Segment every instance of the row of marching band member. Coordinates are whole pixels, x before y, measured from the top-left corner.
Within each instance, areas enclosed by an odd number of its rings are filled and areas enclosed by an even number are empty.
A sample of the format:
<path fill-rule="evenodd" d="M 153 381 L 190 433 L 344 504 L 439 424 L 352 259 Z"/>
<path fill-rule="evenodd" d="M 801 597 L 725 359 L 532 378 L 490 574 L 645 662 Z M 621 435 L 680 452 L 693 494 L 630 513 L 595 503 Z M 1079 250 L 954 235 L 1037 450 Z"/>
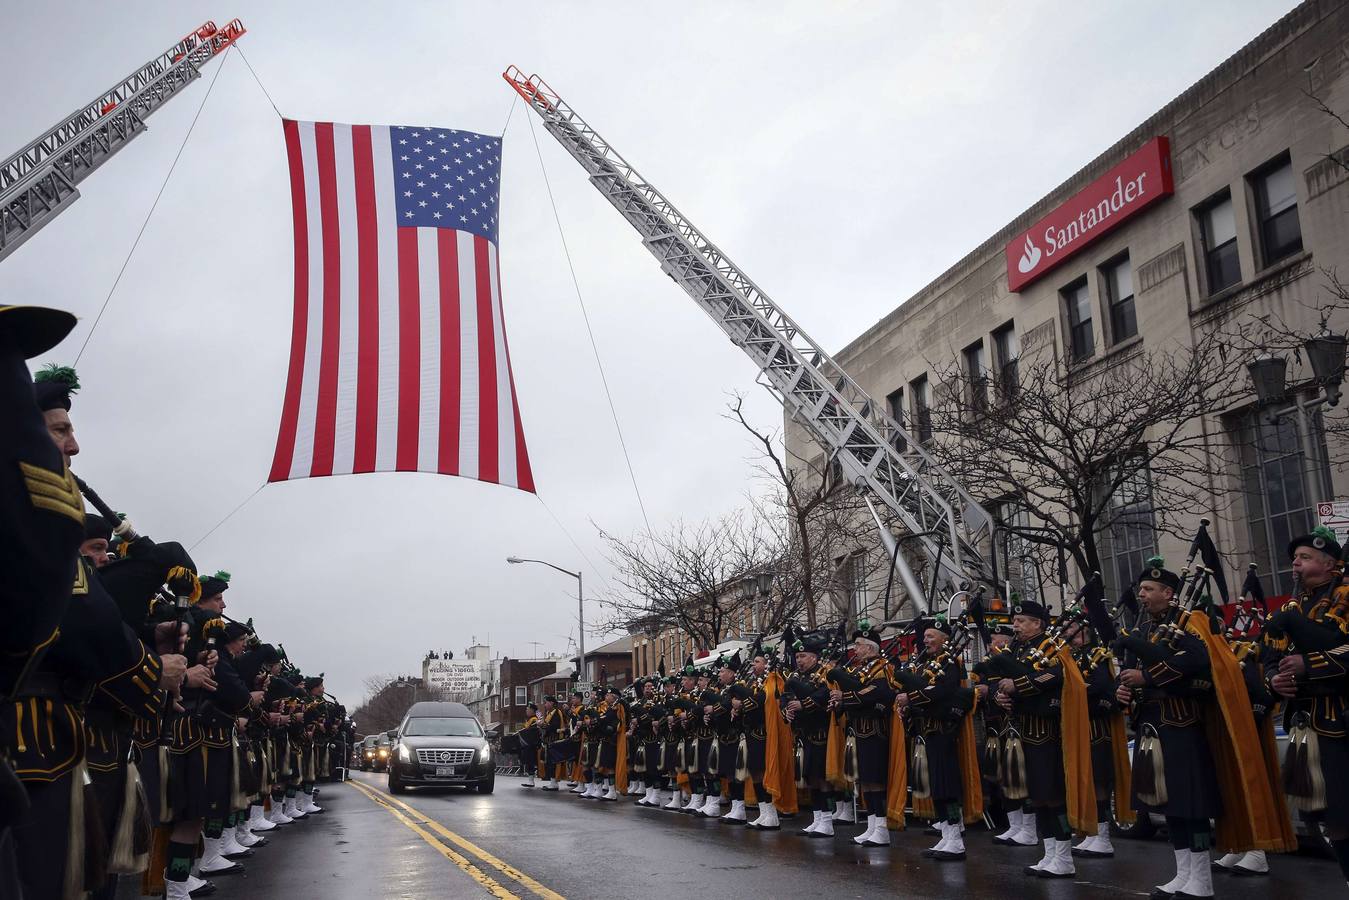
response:
<path fill-rule="evenodd" d="M 343 707 L 323 692 L 323 676 L 303 677 L 279 647 L 260 642 L 251 625 L 225 615 L 229 573 L 205 575 L 181 544 L 143 536 L 70 471 L 72 459 L 81 452 L 71 412 L 79 381 L 73 369 L 48 366 L 33 379 L 25 361 L 57 345 L 76 322 L 67 312 L 33 307 L 0 306 L 0 593 L 4 626 L 0 631 L 0 896 L 42 900 L 115 896 L 120 876 L 140 876 L 141 891 L 180 900 L 213 892 L 212 876 L 243 871 L 240 862 L 268 841 L 261 834 L 322 810 L 314 802 L 315 782 L 329 779 L 345 762 L 352 729 Z"/>
<path fill-rule="evenodd" d="M 632 686 L 544 699 L 517 736 L 527 778 L 522 785 L 611 803 L 632 795 L 640 807 L 676 811 L 757 830 L 781 831 L 785 817 L 799 820 L 798 835 L 831 840 L 842 823 L 862 826 L 850 839 L 861 847 L 885 847 L 910 817 L 926 820 L 938 842 L 922 854 L 936 865 L 966 859 L 966 825 L 991 822 L 998 853 L 1037 846 L 1041 858 L 1024 866 L 1026 876 L 1062 880 L 1114 854 L 1111 826 L 1164 819 L 1173 849 L 1174 875 L 1150 889 L 1154 898 L 1212 897 L 1215 872 L 1257 877 L 1268 872 L 1266 853 L 1296 849 L 1290 806 L 1323 830 L 1343 868 L 1349 869 L 1349 746 L 1344 724 L 1349 688 L 1349 588 L 1341 584 L 1342 550 L 1328 531 L 1299 537 L 1288 548 L 1299 587 L 1285 609 L 1267 619 L 1243 608 L 1236 629 L 1226 627 L 1207 600 L 1207 573 L 1201 565 L 1177 575 L 1152 558 L 1133 584 L 1141 610 L 1133 630 L 1118 629 L 1093 578 L 1067 612 L 1055 618 L 1039 602 L 1016 602 L 1004 623 L 982 615 L 977 602 L 959 616 L 923 618 L 890 641 L 863 620 L 848 640 L 843 630 L 785 634 L 771 653 L 761 644 L 698 668 L 691 658 L 677 674 L 641 678 Z M 1281 769 L 1272 726 L 1281 710 L 1291 746 Z M 976 634 L 989 652 L 966 670 Z"/>

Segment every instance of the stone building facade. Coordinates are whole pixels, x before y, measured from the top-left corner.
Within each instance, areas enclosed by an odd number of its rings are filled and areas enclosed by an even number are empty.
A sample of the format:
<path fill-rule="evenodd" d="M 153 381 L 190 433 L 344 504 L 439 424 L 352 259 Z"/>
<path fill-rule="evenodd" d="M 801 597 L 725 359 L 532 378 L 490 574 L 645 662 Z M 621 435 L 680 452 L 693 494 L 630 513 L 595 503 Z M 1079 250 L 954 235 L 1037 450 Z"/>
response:
<path fill-rule="evenodd" d="M 1349 129 L 1317 106 L 1309 93 L 1349 121 L 1349 4 L 1337 0 L 1304 2 L 837 353 L 836 360 L 917 439 L 923 439 L 939 366 L 953 363 L 982 371 L 993 381 L 1016 377 L 1018 360 L 1044 353 L 1085 377 L 1147 347 L 1192 344 L 1199 335 L 1245 318 L 1271 313 L 1308 332 L 1318 328 L 1314 308 L 1327 292 L 1327 271 L 1349 272 Z M 1317 411 L 1260 426 L 1250 384 L 1246 400 L 1192 423 L 1210 437 L 1216 477 L 1242 489 L 1233 502 L 1192 512 L 1214 519 L 1212 534 L 1237 571 L 1256 561 L 1272 596 L 1289 591 L 1286 540 L 1318 522 L 1318 502 L 1349 496 L 1349 474 L 1331 462 Z M 1103 561 L 1112 590 L 1153 551 L 1174 559 L 1185 555 L 1182 539 L 1153 535 L 1112 542 L 1106 534 Z M 1159 140 L 1172 190 L 1125 217 L 1130 180 L 1113 176 Z M 1311 397 L 1316 390 L 1306 359 L 1288 361 L 1289 396 Z M 1054 572 L 1028 573 L 1023 590 L 1057 595 Z M 796 452 L 815 453 L 799 425 L 786 421 L 786 440 Z M 1065 224 L 1062 214 L 1094 189 L 1103 201 Z M 867 585 L 857 612 L 875 603 L 879 586 Z M 1131 501 L 1146 515 L 1147 485 L 1139 485 Z M 1127 218 L 1082 239 L 1095 225 L 1116 215 Z M 1155 180 L 1132 184 L 1134 196 L 1161 187 Z M 1342 334 L 1349 322 L 1330 323 Z"/>

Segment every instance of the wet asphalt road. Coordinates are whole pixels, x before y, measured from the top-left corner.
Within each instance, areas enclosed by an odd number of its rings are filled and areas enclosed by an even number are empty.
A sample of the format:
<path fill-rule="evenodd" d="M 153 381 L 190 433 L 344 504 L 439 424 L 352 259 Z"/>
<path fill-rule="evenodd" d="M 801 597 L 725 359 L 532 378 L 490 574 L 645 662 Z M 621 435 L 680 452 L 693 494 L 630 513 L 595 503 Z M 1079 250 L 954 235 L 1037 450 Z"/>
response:
<path fill-rule="evenodd" d="M 795 819 L 777 833 L 752 832 L 739 826 L 616 802 L 583 801 L 569 794 L 520 789 L 518 778 L 499 776 L 493 796 L 452 789 L 414 790 L 397 798 L 387 796 L 385 775 L 354 773 L 352 783 L 324 785 L 319 801 L 327 812 L 273 832 L 271 845 L 260 850 L 241 875 L 218 877 L 217 900 L 321 897 L 325 899 L 507 897 L 627 898 L 682 895 L 696 897 L 871 897 L 897 894 L 917 898 L 1004 898 L 1010 892 L 1026 898 L 1137 898 L 1172 875 L 1170 845 L 1156 841 L 1116 840 L 1116 859 L 1077 863 L 1076 879 L 1051 882 L 1024 876 L 1021 868 L 1039 859 L 1040 849 L 996 847 L 984 831 L 967 832 L 968 861 L 941 864 L 921 858 L 920 851 L 936 842 L 918 826 L 893 834 L 891 848 L 858 848 L 848 839 L 860 829 L 841 825 L 834 841 L 803 838 L 788 830 L 806 823 Z M 1328 859 L 1299 855 L 1271 858 L 1271 876 L 1257 880 L 1214 876 L 1218 898 L 1320 898 L 1346 895 L 1337 867 Z"/>

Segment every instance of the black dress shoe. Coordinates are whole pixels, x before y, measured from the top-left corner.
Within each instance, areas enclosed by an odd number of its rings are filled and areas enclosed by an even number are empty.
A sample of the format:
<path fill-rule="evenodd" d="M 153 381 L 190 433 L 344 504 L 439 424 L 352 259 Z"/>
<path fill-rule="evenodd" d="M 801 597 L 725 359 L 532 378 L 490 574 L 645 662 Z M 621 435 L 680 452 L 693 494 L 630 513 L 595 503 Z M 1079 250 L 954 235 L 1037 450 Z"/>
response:
<path fill-rule="evenodd" d="M 1149 896 L 1149 900 L 1172 900 L 1176 895 L 1172 892 L 1166 891 L 1159 887 L 1154 887 Z"/>
<path fill-rule="evenodd" d="M 944 851 L 932 851 L 930 858 L 939 861 L 963 861 L 967 858 L 964 851 L 958 852 Z"/>
<path fill-rule="evenodd" d="M 244 848 L 241 850 L 233 853 L 221 854 L 224 858 L 231 861 L 241 859 L 252 857 L 254 854 L 253 850 L 249 848 Z"/>
<path fill-rule="evenodd" d="M 196 889 L 189 892 L 189 896 L 193 898 L 199 898 L 208 896 L 217 892 L 217 887 L 213 882 L 205 881 L 206 882 Z"/>

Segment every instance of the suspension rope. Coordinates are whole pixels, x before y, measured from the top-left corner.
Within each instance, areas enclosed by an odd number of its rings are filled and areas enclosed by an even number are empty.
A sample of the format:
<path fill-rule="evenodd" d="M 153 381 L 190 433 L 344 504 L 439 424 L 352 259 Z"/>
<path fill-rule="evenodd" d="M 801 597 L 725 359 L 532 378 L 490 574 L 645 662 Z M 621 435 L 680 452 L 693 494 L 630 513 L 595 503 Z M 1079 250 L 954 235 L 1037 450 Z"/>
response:
<path fill-rule="evenodd" d="M 266 486 L 267 482 L 264 482 L 235 507 L 188 548 L 189 553 L 208 538 L 253 499 Z"/>
<path fill-rule="evenodd" d="M 263 84 L 242 49 L 238 48 L 239 55 L 243 60 L 253 78 L 279 118 L 284 118 L 278 108 L 270 93 Z"/>
<path fill-rule="evenodd" d="M 533 116 L 528 119 L 533 140 L 564 253 L 600 377 L 633 488 L 648 534 L 653 532 L 628 451 L 623 432 L 586 307 L 551 186 L 534 125 Z"/>
<path fill-rule="evenodd" d="M 215 71 L 199 106 L 158 191 L 105 299 L 74 361 L 77 366 L 104 314 L 139 244 L 184 151 L 186 144 L 192 135 L 206 103 L 231 51 L 235 49 L 235 44 L 230 44 Z"/>

